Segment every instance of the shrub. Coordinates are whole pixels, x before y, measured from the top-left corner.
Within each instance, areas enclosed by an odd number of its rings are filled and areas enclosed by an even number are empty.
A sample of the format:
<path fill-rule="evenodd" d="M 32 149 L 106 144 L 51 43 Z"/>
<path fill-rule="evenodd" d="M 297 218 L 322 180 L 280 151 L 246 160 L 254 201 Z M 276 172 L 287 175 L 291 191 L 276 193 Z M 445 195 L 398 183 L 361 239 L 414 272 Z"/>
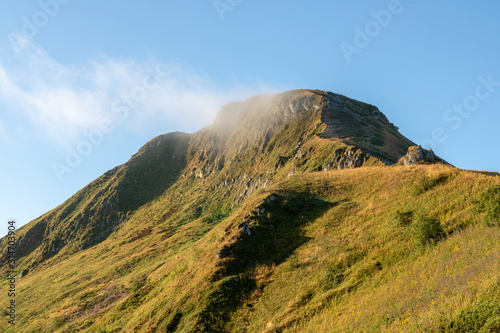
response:
<path fill-rule="evenodd" d="M 328 264 L 324 269 L 322 273 L 321 283 L 324 289 L 326 290 L 331 289 L 341 284 L 345 278 L 344 273 L 340 267 L 336 264 Z"/>
<path fill-rule="evenodd" d="M 440 184 L 443 184 L 448 179 L 448 175 L 440 175 L 436 177 L 429 177 L 422 175 L 417 179 L 416 183 L 412 186 L 411 191 L 412 195 L 419 195 L 427 191 Z"/>
<path fill-rule="evenodd" d="M 420 215 L 416 217 L 415 230 L 415 236 L 421 245 L 425 245 L 430 243 L 434 244 L 443 238 L 445 234 L 443 229 L 440 223 L 437 219 L 431 218 L 424 216 Z"/>
<path fill-rule="evenodd" d="M 414 215 L 413 211 L 402 211 L 398 209 L 395 213 L 395 216 L 397 224 L 403 226 L 409 225 L 413 221 Z"/>
<path fill-rule="evenodd" d="M 477 206 L 480 212 L 485 213 L 484 220 L 488 226 L 494 226 L 492 225 L 500 226 L 500 185 L 496 185 L 487 189 L 481 194 L 477 203 Z"/>
<path fill-rule="evenodd" d="M 479 331 L 479 333 L 483 333 L 500 332 L 500 317 L 496 316 L 495 317 L 491 317 L 487 320 L 485 324 Z"/>
<path fill-rule="evenodd" d="M 492 332 L 499 332 L 500 324 L 500 305 L 497 300 L 492 299 L 483 298 L 472 303 L 470 307 L 461 311 L 452 321 L 441 325 L 439 332 L 454 332 L 458 333 L 465 332 L 477 332 L 481 333 Z M 495 287 L 492 294 L 499 293 Z"/>

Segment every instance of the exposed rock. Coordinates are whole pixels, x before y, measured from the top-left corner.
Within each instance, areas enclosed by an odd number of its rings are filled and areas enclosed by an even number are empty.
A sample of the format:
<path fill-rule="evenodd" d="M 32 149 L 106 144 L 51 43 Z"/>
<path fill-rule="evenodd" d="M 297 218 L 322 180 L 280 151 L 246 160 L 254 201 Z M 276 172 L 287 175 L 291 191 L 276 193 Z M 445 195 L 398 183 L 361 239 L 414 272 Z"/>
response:
<path fill-rule="evenodd" d="M 246 235 L 249 236 L 252 234 L 250 230 L 249 223 L 248 221 L 244 221 L 239 225 L 239 229 L 241 229 L 241 232 Z"/>
<path fill-rule="evenodd" d="M 270 195 L 264 200 L 268 203 L 275 201 L 279 199 L 279 196 L 275 194 L 272 194 Z"/>
<path fill-rule="evenodd" d="M 404 165 L 416 164 L 431 163 L 438 163 L 444 161 L 436 156 L 432 150 L 433 149 L 426 150 L 419 145 L 417 146 L 413 146 L 408 148 L 408 153 L 399 160 Z"/>
<path fill-rule="evenodd" d="M 254 208 L 252 213 L 254 213 L 254 215 L 260 215 L 265 214 L 266 210 L 261 204 L 260 206 L 258 206 Z"/>
<path fill-rule="evenodd" d="M 234 256 L 234 252 L 231 246 L 225 245 L 224 246 L 221 250 L 217 252 L 217 256 L 216 254 L 217 259 L 222 259 Z"/>
<path fill-rule="evenodd" d="M 81 250 L 101 242 L 128 220 L 134 211 L 155 199 L 176 183 L 181 187 L 194 180 L 202 187 L 201 195 L 214 190 L 216 200 L 225 200 L 235 209 L 256 191 L 267 188 L 282 171 L 290 177 L 307 169 L 325 170 L 363 167 L 371 155 L 387 164 L 394 164 L 413 143 L 394 131 L 394 127 L 377 107 L 339 95 L 323 91 L 311 90 L 298 90 L 278 94 L 257 96 L 242 102 L 229 104 L 223 107 L 213 125 L 191 134 L 177 132 L 158 136 L 146 144 L 124 165 L 110 170 L 65 204 L 26 227 L 27 231 L 19 236 L 16 244 L 19 258 L 25 258 L 36 249 L 34 257 L 44 260 L 64 250 L 68 242 L 74 241 L 69 251 Z M 239 229 L 239 234 L 257 236 L 259 232 L 256 226 L 269 227 L 272 210 L 268 204 L 279 197 L 275 195 L 269 195 L 255 211 L 248 214 L 255 217 Z M 408 153 L 404 164 L 416 163 L 421 159 L 433 160 L 435 155 L 420 149 L 414 156 Z M 320 150 L 314 144 L 319 137 L 327 148 Z M 231 253 L 230 249 L 222 249 L 221 256 Z M 346 148 L 338 149 L 340 141 L 346 144 Z M 191 185 L 186 191 L 193 193 Z"/>
<path fill-rule="evenodd" d="M 330 160 L 321 167 L 321 169 L 327 171 L 333 169 L 339 169 L 354 168 L 361 167 L 370 157 L 369 155 L 361 151 L 360 149 L 351 148 L 346 150 L 342 149 L 337 149 L 334 153 Z"/>

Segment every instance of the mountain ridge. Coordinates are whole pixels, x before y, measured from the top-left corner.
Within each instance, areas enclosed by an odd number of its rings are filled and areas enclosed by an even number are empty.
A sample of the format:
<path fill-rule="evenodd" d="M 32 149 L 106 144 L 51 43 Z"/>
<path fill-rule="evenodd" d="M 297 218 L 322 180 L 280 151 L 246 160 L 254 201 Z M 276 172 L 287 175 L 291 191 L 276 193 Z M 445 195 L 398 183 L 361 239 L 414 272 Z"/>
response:
<path fill-rule="evenodd" d="M 416 331 L 452 331 L 466 327 L 471 321 L 485 328 L 497 327 L 488 318 L 500 310 L 500 304 L 492 296 L 497 289 L 500 254 L 497 208 L 500 176 L 457 169 L 405 138 L 377 107 L 328 92 L 316 90 L 295 90 L 284 93 L 258 96 L 224 106 L 213 124 L 193 134 L 174 132 L 154 137 L 125 163 L 103 174 L 55 209 L 17 230 L 19 305 L 21 310 L 17 328 L 0 323 L 3 331 L 118 332 L 249 332 Z M 470 279 L 478 281 L 475 288 L 468 288 Z M 460 305 L 450 311 L 446 302 Z M 418 306 L 428 306 L 430 310 L 421 313 Z M 6 241 L 3 237 L 0 246 L 5 251 Z M 417 286 L 408 293 L 407 285 Z"/>
<path fill-rule="evenodd" d="M 34 265 L 61 251 L 71 253 L 93 245 L 109 236 L 120 224 L 127 220 L 129 212 L 155 199 L 181 178 L 192 177 L 202 179 L 223 169 L 226 162 L 235 166 L 226 168 L 224 183 L 236 179 L 241 183 L 231 187 L 245 187 L 242 197 L 247 197 L 260 186 L 268 183 L 276 171 L 293 158 L 293 166 L 288 174 L 292 174 L 298 170 L 316 171 L 350 167 L 359 167 L 368 162 L 372 163 L 395 164 L 413 143 L 397 132 L 397 128 L 374 106 L 325 91 L 305 89 L 299 89 L 282 93 L 255 96 L 241 102 L 233 102 L 222 107 L 213 124 L 193 134 L 174 132 L 157 136 L 147 143 L 125 163 L 108 171 L 85 187 L 61 205 L 31 222 L 29 226 L 36 224 L 35 228 L 25 227 L 20 230 L 17 246 L 21 259 L 31 255 L 29 260 Z M 239 175 L 240 159 L 244 156 L 258 163 L 264 154 L 273 161 L 260 161 L 267 171 L 258 175 L 256 179 L 247 179 L 247 174 Z M 286 154 L 272 156 L 273 145 L 278 141 L 276 134 L 288 131 L 289 127 L 295 129 L 292 135 L 285 134 L 283 145 Z M 321 158 L 314 150 L 322 145 Z M 231 209 L 242 200 L 235 198 Z M 294 145 L 291 155 L 286 145 Z M 249 153 L 249 147 L 259 147 L 254 151 Z M 389 138 L 387 146 L 383 141 Z M 326 141 L 319 144 L 317 139 Z M 22 271 L 28 270 L 33 266 L 29 266 Z M 324 161 L 318 165 L 319 158 Z"/>

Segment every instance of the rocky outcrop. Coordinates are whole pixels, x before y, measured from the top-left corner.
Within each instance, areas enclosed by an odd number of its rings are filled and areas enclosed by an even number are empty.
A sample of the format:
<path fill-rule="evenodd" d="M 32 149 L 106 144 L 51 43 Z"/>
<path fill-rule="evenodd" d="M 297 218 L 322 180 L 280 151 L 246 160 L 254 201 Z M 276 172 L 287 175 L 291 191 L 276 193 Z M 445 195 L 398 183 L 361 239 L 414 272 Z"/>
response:
<path fill-rule="evenodd" d="M 404 165 L 416 164 L 433 163 L 442 163 L 443 160 L 436 156 L 432 150 L 433 149 L 426 150 L 419 145 L 417 146 L 413 146 L 408 148 L 407 154 L 400 159 L 400 163 Z"/>
<path fill-rule="evenodd" d="M 325 171 L 336 169 L 340 169 L 353 168 L 361 167 L 371 156 L 363 152 L 359 149 L 353 148 L 347 149 L 336 149 L 331 159 L 326 163 L 322 165 L 321 169 Z"/>
<path fill-rule="evenodd" d="M 362 167 L 372 158 L 386 164 L 394 164 L 413 143 L 401 135 L 377 107 L 342 96 L 321 90 L 294 90 L 283 93 L 257 96 L 242 102 L 228 104 L 221 109 L 213 125 L 192 134 L 176 132 L 158 136 L 146 144 L 126 163 L 107 172 L 69 199 L 50 214 L 43 216 L 20 230 L 18 238 L 19 264 L 28 256 L 42 260 L 63 253 L 72 253 L 92 246 L 104 240 L 136 211 L 142 207 L 163 197 L 172 186 L 178 189 L 203 189 L 201 194 L 196 200 L 198 206 L 215 199 L 226 202 L 230 208 L 235 208 L 257 191 L 267 188 L 278 177 L 303 172 Z M 254 237 L 258 232 L 254 227 L 273 228 L 265 217 L 270 213 L 263 207 L 240 226 L 241 236 Z M 416 161 L 434 159 L 429 153 L 417 153 L 406 158 L 405 165 Z M 0 244 L 0 249 L 5 249 L 8 242 L 4 239 Z"/>
<path fill-rule="evenodd" d="M 376 124 L 380 127 L 386 127 L 398 130 L 393 124 L 389 122 L 385 115 L 375 106 L 350 99 L 344 96 L 327 92 L 316 92 L 323 96 L 324 105 L 322 109 L 322 120 L 327 126 L 326 130 L 320 134 L 321 137 L 330 138 L 336 138 L 343 139 L 355 137 L 360 138 L 370 139 L 373 129 L 370 125 Z"/>

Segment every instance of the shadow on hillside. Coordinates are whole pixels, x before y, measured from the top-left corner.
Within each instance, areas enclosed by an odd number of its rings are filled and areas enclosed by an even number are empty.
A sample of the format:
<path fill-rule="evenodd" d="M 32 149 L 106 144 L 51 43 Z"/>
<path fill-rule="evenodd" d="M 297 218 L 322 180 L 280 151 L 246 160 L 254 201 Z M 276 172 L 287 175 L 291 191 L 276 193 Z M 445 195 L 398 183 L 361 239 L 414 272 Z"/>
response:
<path fill-rule="evenodd" d="M 176 132 L 177 133 L 169 133 L 156 138 L 144 146 L 125 166 L 126 168 L 125 173 L 117 188 L 119 200 L 119 208 L 120 212 L 125 213 L 136 210 L 143 205 L 154 200 L 160 196 L 179 179 L 181 171 L 186 167 L 187 163 L 186 157 L 188 148 L 189 134 Z"/>
<path fill-rule="evenodd" d="M 244 235 L 234 246 L 234 260 L 229 261 L 226 267 L 228 274 L 239 274 L 252 269 L 260 265 L 278 265 L 286 261 L 294 252 L 298 248 L 310 240 L 304 233 L 304 227 L 306 223 L 319 217 L 336 204 L 315 198 L 308 192 L 281 193 L 281 198 L 275 202 L 262 204 L 267 213 L 260 216 L 250 217 L 251 235 Z"/>
<path fill-rule="evenodd" d="M 246 219 L 248 223 L 251 234 L 244 234 L 232 245 L 233 257 L 222 260 L 219 264 L 220 270 L 213 277 L 214 289 L 208 296 L 209 301 L 200 314 L 196 325 L 199 332 L 226 332 L 226 323 L 230 321 L 231 315 L 240 305 L 257 287 L 257 282 L 253 276 L 254 269 L 261 265 L 278 265 L 284 262 L 292 256 L 296 249 L 308 242 L 310 238 L 305 235 L 304 226 L 309 222 L 319 217 L 337 204 L 315 198 L 306 192 L 278 193 L 281 199 L 271 202 L 266 202 L 258 207 L 265 209 L 265 213 L 250 214 Z"/>

